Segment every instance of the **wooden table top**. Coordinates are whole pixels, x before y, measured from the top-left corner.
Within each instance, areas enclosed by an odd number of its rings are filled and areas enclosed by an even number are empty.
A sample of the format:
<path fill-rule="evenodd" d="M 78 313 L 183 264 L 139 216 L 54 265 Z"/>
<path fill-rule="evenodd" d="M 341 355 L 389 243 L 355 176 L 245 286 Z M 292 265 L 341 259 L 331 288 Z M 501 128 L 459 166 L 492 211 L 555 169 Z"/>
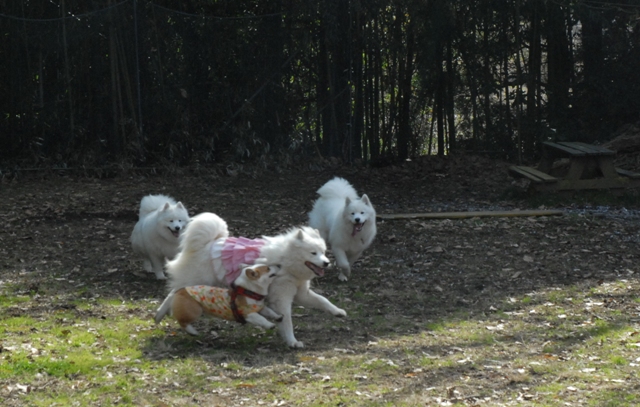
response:
<path fill-rule="evenodd" d="M 603 147 L 580 142 L 543 142 L 544 148 L 548 150 L 550 149 L 572 156 L 607 156 L 616 155 L 615 151 L 607 149 Z"/>

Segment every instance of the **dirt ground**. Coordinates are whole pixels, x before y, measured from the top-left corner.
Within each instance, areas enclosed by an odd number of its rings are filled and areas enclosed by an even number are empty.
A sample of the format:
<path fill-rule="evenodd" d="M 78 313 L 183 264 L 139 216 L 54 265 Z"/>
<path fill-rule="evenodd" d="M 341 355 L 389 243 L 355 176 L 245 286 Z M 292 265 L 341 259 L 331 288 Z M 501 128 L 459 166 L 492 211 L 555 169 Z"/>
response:
<path fill-rule="evenodd" d="M 226 171 L 186 171 L 156 175 L 130 173 L 112 178 L 40 173 L 5 181 L 0 189 L 0 282 L 20 291 L 42 293 L 40 309 L 30 308 L 31 314 L 69 305 L 47 291 L 52 276 L 73 288 L 83 285 L 105 298 L 164 298 L 164 283 L 143 272 L 130 247 L 129 237 L 136 220 L 140 198 L 149 193 L 169 194 L 184 203 L 192 215 L 205 211 L 215 212 L 228 222 L 231 235 L 251 237 L 276 234 L 305 222 L 317 189 L 334 175 L 343 176 L 361 193 L 367 193 L 380 214 L 528 208 L 524 201 L 512 198 L 517 185 L 508 175 L 506 164 L 479 157 L 464 156 L 418 160 L 401 166 L 368 169 L 343 167 L 274 171 L 244 171 L 232 176 Z M 350 282 L 339 283 L 335 269 L 313 282 L 315 288 L 329 298 L 345 298 L 364 309 L 364 318 L 379 315 L 413 321 L 417 325 L 451 316 L 461 309 L 488 313 L 497 301 L 547 287 L 581 284 L 586 287 L 621 278 L 635 278 L 639 256 L 637 248 L 640 241 L 640 211 L 629 205 L 604 208 L 567 205 L 563 216 L 546 217 L 478 218 L 455 220 L 379 220 L 377 240 L 355 267 Z M 350 343 L 393 334 L 395 325 L 357 326 L 348 320 L 330 332 L 296 328 L 296 335 L 311 351 L 348 347 Z M 309 312 L 307 320 L 331 318 L 323 314 Z M 225 348 L 223 339 L 216 346 Z"/>
<path fill-rule="evenodd" d="M 0 231 L 1 280 L 25 279 L 25 289 L 37 291 L 40 284 L 45 284 L 49 273 L 61 274 L 70 281 L 81 280 L 88 285 L 98 284 L 106 297 L 162 297 L 164 284 L 141 272 L 140 263 L 132 254 L 129 239 L 141 197 L 150 193 L 168 194 L 183 202 L 192 215 L 205 211 L 215 212 L 228 222 L 231 235 L 253 237 L 276 234 L 304 222 L 315 198 L 315 190 L 334 175 L 344 176 L 362 193 L 368 194 L 380 214 L 507 209 L 526 208 L 526 202 L 507 198 L 518 185 L 507 174 L 506 164 L 474 156 L 441 158 L 433 158 L 400 166 L 375 169 L 347 168 L 277 172 L 264 171 L 230 176 L 214 172 L 197 174 L 131 175 L 105 179 L 42 173 L 4 183 L 0 190 L 0 219 L 4 226 Z M 355 268 L 352 281 L 340 285 L 334 269 L 316 283 L 330 296 L 336 290 L 343 292 L 378 292 L 402 313 L 405 304 L 395 302 L 394 293 L 405 291 L 407 282 L 426 299 L 423 306 L 411 309 L 436 317 L 462 306 L 481 307 L 495 296 L 515 295 L 542 286 L 573 283 L 577 280 L 614 278 L 637 264 L 637 244 L 640 240 L 640 217 L 633 207 L 587 208 L 573 205 L 564 216 L 544 218 L 492 218 L 457 220 L 396 220 L 378 221 L 378 238 Z M 349 340 L 341 338 L 331 334 L 331 341 Z"/>

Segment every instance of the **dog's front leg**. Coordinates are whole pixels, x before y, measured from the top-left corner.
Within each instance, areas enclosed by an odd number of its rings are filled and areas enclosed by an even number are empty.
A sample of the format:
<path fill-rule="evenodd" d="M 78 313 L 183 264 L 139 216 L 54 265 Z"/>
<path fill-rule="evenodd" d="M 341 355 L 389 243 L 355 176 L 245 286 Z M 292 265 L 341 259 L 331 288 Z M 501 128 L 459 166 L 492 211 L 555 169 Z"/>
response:
<path fill-rule="evenodd" d="M 328 299 L 323 296 L 316 293 L 310 289 L 307 288 L 306 290 L 300 290 L 296 295 L 294 301 L 299 304 L 306 307 L 310 307 L 322 310 L 332 314 L 333 315 L 339 317 L 346 317 L 346 311 L 338 307 L 331 303 Z"/>
<path fill-rule="evenodd" d="M 245 320 L 248 322 L 266 329 L 271 329 L 275 327 L 276 325 L 268 320 L 258 313 L 256 312 L 252 312 L 245 316 Z"/>
<path fill-rule="evenodd" d="M 267 301 L 272 310 L 282 315 L 282 320 L 278 325 L 278 330 L 280 335 L 287 345 L 292 348 L 303 348 L 304 344 L 296 339 L 294 334 L 292 318 L 292 304 L 296 289 L 295 286 L 284 283 L 275 290 L 277 291 L 270 291 Z"/>
<path fill-rule="evenodd" d="M 331 248 L 336 261 L 337 266 L 340 270 L 340 273 L 338 277 L 340 281 L 347 281 L 351 273 L 349 260 L 346 253 L 342 250 L 338 248 Z"/>
<path fill-rule="evenodd" d="M 151 265 L 151 269 L 155 274 L 157 279 L 160 280 L 166 280 L 166 277 L 163 271 L 164 267 L 164 257 L 162 256 L 150 256 L 149 261 L 150 259 Z"/>
<path fill-rule="evenodd" d="M 277 322 L 281 322 L 283 319 L 283 315 L 276 312 L 267 306 L 263 306 L 265 307 L 259 312 L 262 316 L 273 319 L 273 320 Z"/>
<path fill-rule="evenodd" d="M 348 261 L 351 267 L 359 258 L 360 258 L 363 252 L 361 251 L 356 251 L 354 252 L 347 252 L 347 255 Z"/>
<path fill-rule="evenodd" d="M 304 346 L 303 342 L 298 341 L 295 337 L 293 329 L 293 325 L 291 311 L 290 306 L 288 310 L 281 310 L 283 318 L 281 322 L 278 325 L 279 334 L 288 346 L 292 348 L 303 348 Z"/>

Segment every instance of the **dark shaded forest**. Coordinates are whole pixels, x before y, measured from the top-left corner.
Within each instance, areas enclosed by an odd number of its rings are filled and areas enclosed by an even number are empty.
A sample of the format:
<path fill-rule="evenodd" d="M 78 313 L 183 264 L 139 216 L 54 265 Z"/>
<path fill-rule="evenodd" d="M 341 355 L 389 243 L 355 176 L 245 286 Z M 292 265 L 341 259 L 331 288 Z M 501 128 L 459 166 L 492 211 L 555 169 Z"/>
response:
<path fill-rule="evenodd" d="M 231 160 L 296 162 L 313 157 L 336 157 L 346 162 L 387 163 L 423 155 L 470 151 L 514 161 L 535 160 L 544 140 L 607 141 L 620 126 L 640 121 L 640 4 L 635 0 L 600 1 L 538 0 L 381 0 L 261 1 L 73 0 L 32 1 L 0 0 L 0 139 L 0 168 L 60 168 L 122 164 L 204 165 Z"/>

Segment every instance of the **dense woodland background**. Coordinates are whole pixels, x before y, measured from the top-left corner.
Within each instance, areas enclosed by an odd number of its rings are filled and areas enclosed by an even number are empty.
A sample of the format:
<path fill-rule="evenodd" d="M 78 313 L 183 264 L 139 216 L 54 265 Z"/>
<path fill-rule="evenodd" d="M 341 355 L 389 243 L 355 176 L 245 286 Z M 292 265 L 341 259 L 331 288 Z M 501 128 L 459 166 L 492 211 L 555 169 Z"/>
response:
<path fill-rule="evenodd" d="M 640 3 L 636 0 L 595 1 L 567 0 L 251 0 L 152 0 L 0 0 L 0 169 L 36 167 L 43 168 L 170 163 L 177 165 L 202 165 L 229 160 L 294 162 L 312 157 L 338 157 L 346 162 L 385 163 L 428 154 L 446 154 L 460 150 L 480 152 L 514 161 L 535 160 L 541 140 L 554 140 L 608 141 L 621 126 L 640 121 Z"/>

